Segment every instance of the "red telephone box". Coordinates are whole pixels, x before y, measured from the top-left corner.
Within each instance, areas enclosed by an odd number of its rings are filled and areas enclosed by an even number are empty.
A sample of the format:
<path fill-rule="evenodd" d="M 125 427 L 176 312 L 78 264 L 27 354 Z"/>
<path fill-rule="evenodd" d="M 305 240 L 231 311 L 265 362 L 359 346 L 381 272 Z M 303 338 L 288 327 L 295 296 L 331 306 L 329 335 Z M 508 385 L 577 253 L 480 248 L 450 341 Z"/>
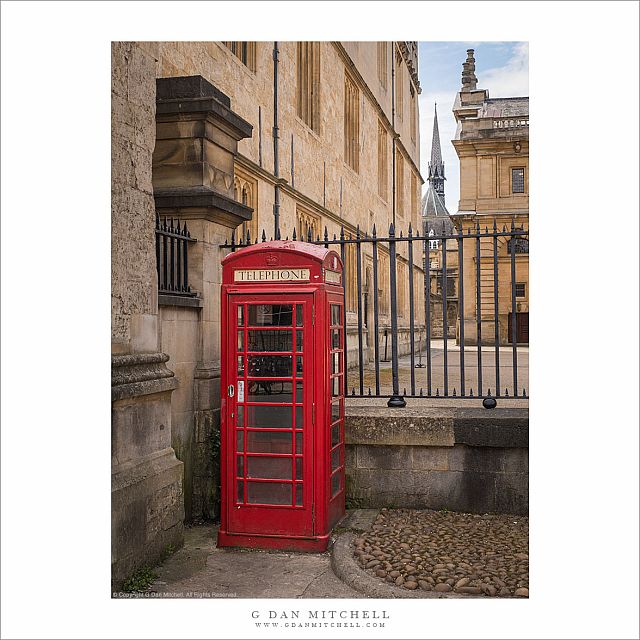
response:
<path fill-rule="evenodd" d="M 221 457 L 221 523 L 217 545 L 316 551 L 325 551 L 331 530 L 345 512 L 344 453 L 344 348 L 342 262 L 336 251 L 297 241 L 271 241 L 240 249 L 223 259 L 221 337 Z"/>

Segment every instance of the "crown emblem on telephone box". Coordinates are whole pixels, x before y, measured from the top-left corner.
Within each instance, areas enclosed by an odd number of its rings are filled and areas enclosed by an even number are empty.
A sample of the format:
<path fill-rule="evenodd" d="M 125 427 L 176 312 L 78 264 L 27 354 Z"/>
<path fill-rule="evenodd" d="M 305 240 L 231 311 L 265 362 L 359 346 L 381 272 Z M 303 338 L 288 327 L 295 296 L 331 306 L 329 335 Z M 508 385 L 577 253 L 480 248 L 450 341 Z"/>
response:
<path fill-rule="evenodd" d="M 269 266 L 274 266 L 278 265 L 279 261 L 279 257 L 275 254 L 267 254 L 266 259 L 266 264 Z"/>

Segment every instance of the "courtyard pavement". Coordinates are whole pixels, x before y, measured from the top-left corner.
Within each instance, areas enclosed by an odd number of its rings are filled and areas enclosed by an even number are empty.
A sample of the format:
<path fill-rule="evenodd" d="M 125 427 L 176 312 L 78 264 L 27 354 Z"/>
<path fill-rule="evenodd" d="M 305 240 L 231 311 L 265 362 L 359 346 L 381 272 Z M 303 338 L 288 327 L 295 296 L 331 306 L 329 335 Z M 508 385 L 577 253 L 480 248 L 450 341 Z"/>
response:
<path fill-rule="evenodd" d="M 350 512 L 334 531 L 328 551 L 320 554 L 221 548 L 216 547 L 217 526 L 210 525 L 187 527 L 184 546 L 153 571 L 157 576 L 149 589 L 156 597 L 178 598 L 435 598 L 505 596 L 528 596 L 528 518 L 515 516 L 487 516 L 428 511 L 357 509 Z M 147 597 L 142 592 L 127 597 Z"/>

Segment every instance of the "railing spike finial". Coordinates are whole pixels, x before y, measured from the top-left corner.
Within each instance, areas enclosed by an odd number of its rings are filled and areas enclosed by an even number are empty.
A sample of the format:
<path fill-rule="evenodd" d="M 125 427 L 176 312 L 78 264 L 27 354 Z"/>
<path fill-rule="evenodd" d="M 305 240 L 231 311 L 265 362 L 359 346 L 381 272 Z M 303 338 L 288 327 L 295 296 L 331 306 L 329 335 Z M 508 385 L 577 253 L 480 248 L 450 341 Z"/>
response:
<path fill-rule="evenodd" d="M 357 224 L 356 231 L 356 238 L 359 239 L 360 237 L 360 231 L 359 224 Z"/>
<path fill-rule="evenodd" d="M 289 239 L 288 234 L 285 239 L 286 242 L 287 240 L 287 243 Z"/>
<path fill-rule="evenodd" d="M 246 238 L 246 243 L 247 245 L 251 244 L 250 231 L 251 230 L 247 229 Z"/>
<path fill-rule="evenodd" d="M 312 231 L 311 227 L 309 227 L 307 233 L 307 240 L 309 243 L 313 242 L 313 238 Z"/>
<path fill-rule="evenodd" d="M 344 225 L 341 225 L 340 234 L 340 239 L 342 242 L 345 238 L 345 236 Z"/>
<path fill-rule="evenodd" d="M 423 397 L 423 389 L 421 386 L 420 389 L 419 393 L 420 397 Z"/>
<path fill-rule="evenodd" d="M 372 230 L 372 237 L 375 238 L 376 238 L 376 226 L 374 222 Z"/>
<path fill-rule="evenodd" d="M 325 242 L 328 241 L 329 237 L 328 236 L 328 230 L 326 225 L 325 224 L 324 231 L 324 238 Z"/>
<path fill-rule="evenodd" d="M 368 396 L 371 396 L 372 395 L 371 391 L 371 387 L 368 387 Z"/>
<path fill-rule="evenodd" d="M 335 233 L 333 235 L 333 240 L 336 241 L 337 241 L 337 237 Z"/>
<path fill-rule="evenodd" d="M 456 392 L 456 388 L 454 386 L 453 391 L 453 397 L 456 397 L 457 396 Z"/>
<path fill-rule="evenodd" d="M 437 388 L 436 391 L 436 397 L 439 397 L 439 388 Z"/>
<path fill-rule="evenodd" d="M 509 391 L 507 387 L 505 387 L 505 397 L 509 398 Z"/>
<path fill-rule="evenodd" d="M 511 221 L 510 230 L 513 231 L 515 230 L 515 218 L 512 217 Z"/>
<path fill-rule="evenodd" d="M 408 233 L 408 237 L 411 238 L 412 236 L 412 227 L 411 222 L 409 222 Z"/>
<path fill-rule="evenodd" d="M 296 231 L 295 227 L 294 227 L 292 235 L 292 240 L 295 241 L 297 240 Z"/>
<path fill-rule="evenodd" d="M 497 221 L 495 217 L 493 220 L 493 229 L 494 233 L 497 233 Z"/>
<path fill-rule="evenodd" d="M 487 393 L 488 397 L 491 397 L 492 396 L 491 391 L 490 387 L 489 389 L 488 387 Z"/>
<path fill-rule="evenodd" d="M 170 227 L 169 231 L 173 233 L 174 231 L 174 221 L 173 217 L 171 217 L 170 222 Z"/>
<path fill-rule="evenodd" d="M 355 388 L 352 387 L 352 391 L 351 395 L 354 396 L 355 396 Z"/>
<path fill-rule="evenodd" d="M 506 233 L 506 225 L 503 224 L 502 231 L 504 233 Z"/>
<path fill-rule="evenodd" d="M 258 242 L 258 237 L 256 237 L 254 241 L 254 244 L 257 244 Z"/>
<path fill-rule="evenodd" d="M 273 237 L 270 237 L 270 241 L 273 241 Z"/>
<path fill-rule="evenodd" d="M 163 218 L 163 230 L 166 231 L 168 230 L 167 223 L 167 219 L 165 215 Z"/>
<path fill-rule="evenodd" d="M 266 242 L 266 233 L 265 229 L 263 229 L 262 234 L 262 242 Z"/>
<path fill-rule="evenodd" d="M 231 239 L 231 247 L 234 247 L 235 245 L 235 230 L 236 229 L 232 230 Z"/>
<path fill-rule="evenodd" d="M 391 222 L 389 228 L 389 235 L 390 237 L 394 237 L 395 235 L 395 230 L 393 222 Z"/>
<path fill-rule="evenodd" d="M 407 395 L 406 388 L 405 386 L 403 389 L 403 396 L 406 396 Z"/>
<path fill-rule="evenodd" d="M 474 393 L 473 395 L 473 389 L 471 386 L 470 391 L 470 397 L 473 397 Z"/>
<path fill-rule="evenodd" d="M 523 387 L 522 391 L 522 395 L 523 397 L 527 397 L 526 394 L 526 389 Z"/>

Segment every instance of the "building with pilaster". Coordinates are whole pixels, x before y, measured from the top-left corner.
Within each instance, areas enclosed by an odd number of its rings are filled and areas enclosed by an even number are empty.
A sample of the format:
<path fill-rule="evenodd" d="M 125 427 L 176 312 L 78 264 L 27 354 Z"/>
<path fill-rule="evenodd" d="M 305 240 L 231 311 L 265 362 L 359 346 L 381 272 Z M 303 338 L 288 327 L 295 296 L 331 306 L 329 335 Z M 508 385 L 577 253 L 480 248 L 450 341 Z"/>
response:
<path fill-rule="evenodd" d="M 525 97 L 489 98 L 489 90 L 477 88 L 474 51 L 470 49 L 463 67 L 461 89 L 457 95 L 453 110 L 458 125 L 453 143 L 460 161 L 460 198 L 457 211 L 450 215 L 457 230 L 494 229 L 510 229 L 511 225 L 528 231 L 529 215 L 529 98 Z M 516 342 L 528 343 L 529 284 L 528 265 L 528 238 L 513 238 L 500 237 L 497 242 L 498 258 L 498 335 L 501 344 L 510 344 L 512 334 L 512 310 L 516 315 Z M 477 344 L 476 263 L 480 263 L 480 301 L 481 343 L 493 343 L 495 334 L 495 307 L 492 238 L 482 238 L 479 255 L 475 255 L 475 250 L 465 252 L 464 273 L 465 307 L 465 343 Z M 512 309 L 510 267 L 512 251 L 515 255 L 515 286 L 516 308 Z"/>

